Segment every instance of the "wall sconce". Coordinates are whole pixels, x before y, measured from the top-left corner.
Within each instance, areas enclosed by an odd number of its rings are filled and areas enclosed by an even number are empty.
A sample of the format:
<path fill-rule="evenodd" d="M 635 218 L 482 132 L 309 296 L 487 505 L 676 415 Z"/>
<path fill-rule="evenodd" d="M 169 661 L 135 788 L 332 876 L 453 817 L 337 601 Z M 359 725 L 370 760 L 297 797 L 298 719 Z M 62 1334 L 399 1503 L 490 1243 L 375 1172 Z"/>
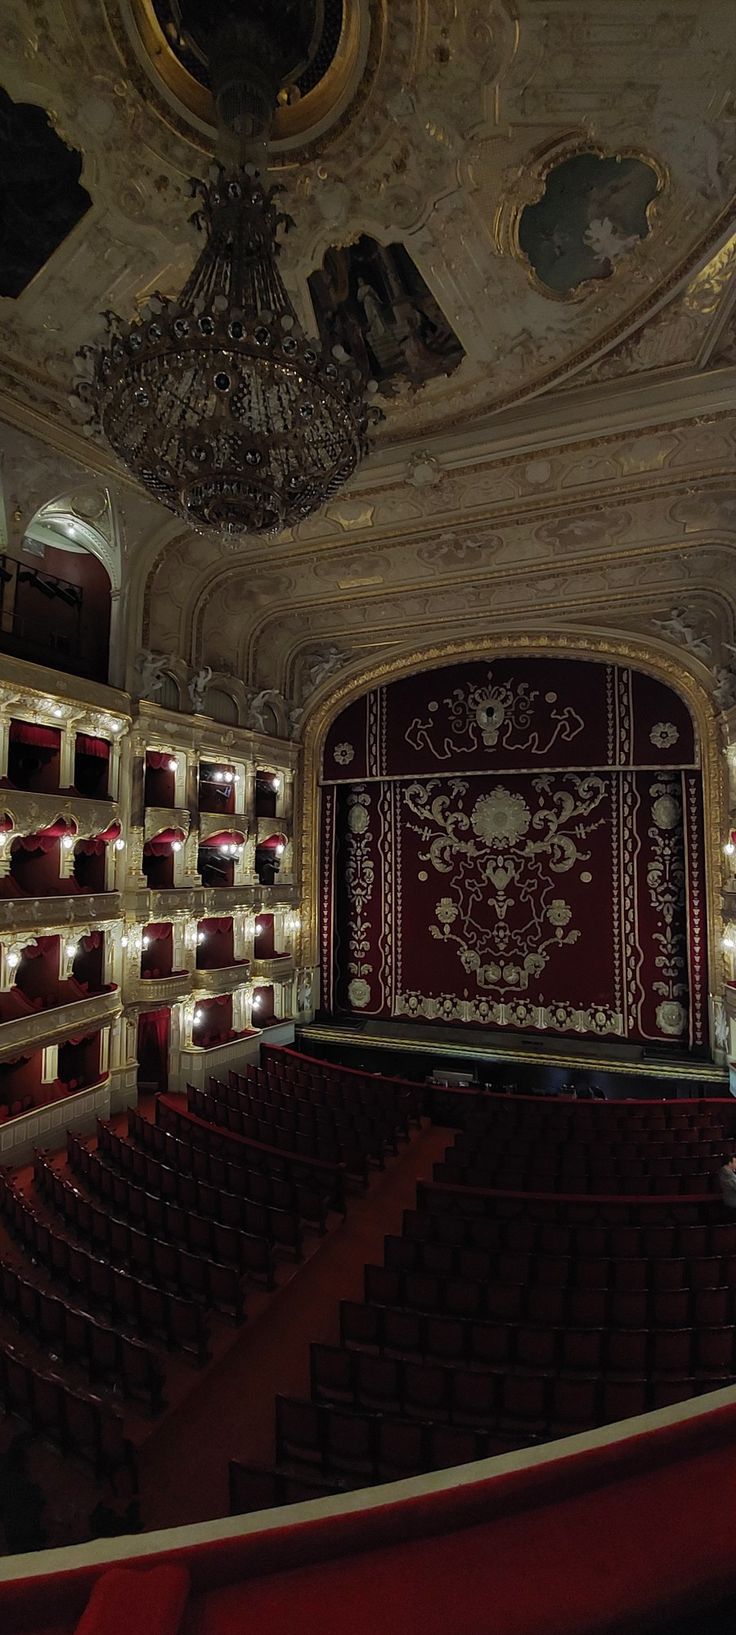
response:
<path fill-rule="evenodd" d="M 10 968 L 16 968 L 20 961 L 20 957 L 18 953 L 12 950 L 7 956 L 7 963 Z"/>
<path fill-rule="evenodd" d="M 280 788 L 280 778 L 274 776 L 273 783 L 273 787 L 274 791 L 278 791 Z"/>
<path fill-rule="evenodd" d="M 121 939 L 121 948 L 126 949 L 129 944 L 129 939 L 127 935 L 123 935 Z"/>
<path fill-rule="evenodd" d="M 70 943 L 66 945 L 65 952 L 69 958 L 73 958 L 77 954 L 78 949 L 77 945 Z"/>
<path fill-rule="evenodd" d="M 277 855 L 281 856 L 286 848 L 283 843 L 279 842 L 275 849 Z"/>
<path fill-rule="evenodd" d="M 263 930 L 263 926 L 257 923 L 254 928 L 254 936 L 261 935 Z"/>
<path fill-rule="evenodd" d="M 125 841 L 121 836 L 116 839 L 114 843 L 115 850 L 119 852 L 125 848 Z"/>
<path fill-rule="evenodd" d="M 63 709 L 60 706 L 56 705 L 52 708 L 51 712 L 54 717 L 58 719 L 62 717 L 64 713 Z"/>
<path fill-rule="evenodd" d="M 141 949 L 146 950 L 150 945 L 150 938 L 143 936 L 141 940 Z"/>
<path fill-rule="evenodd" d="M 176 853 L 181 851 L 182 847 L 182 842 L 176 840 L 171 843 L 171 847 L 172 851 Z"/>
<path fill-rule="evenodd" d="M 174 773 L 178 770 L 178 761 L 173 758 L 168 761 L 168 770 Z"/>
<path fill-rule="evenodd" d="M 111 721 L 109 725 L 109 730 L 116 734 L 122 731 L 123 723 L 119 721 Z"/>
<path fill-rule="evenodd" d="M 193 1016 L 193 1020 L 195 1024 L 200 1024 L 204 1019 L 204 1015 L 203 1011 L 199 1009 L 195 1009 Z"/>
<path fill-rule="evenodd" d="M 725 855 L 729 857 L 733 856 L 736 851 L 736 846 L 731 838 L 728 839 L 723 848 Z"/>
<path fill-rule="evenodd" d="M 67 850 L 72 848 L 74 844 L 74 840 L 72 836 L 68 834 L 62 835 L 62 846 Z"/>

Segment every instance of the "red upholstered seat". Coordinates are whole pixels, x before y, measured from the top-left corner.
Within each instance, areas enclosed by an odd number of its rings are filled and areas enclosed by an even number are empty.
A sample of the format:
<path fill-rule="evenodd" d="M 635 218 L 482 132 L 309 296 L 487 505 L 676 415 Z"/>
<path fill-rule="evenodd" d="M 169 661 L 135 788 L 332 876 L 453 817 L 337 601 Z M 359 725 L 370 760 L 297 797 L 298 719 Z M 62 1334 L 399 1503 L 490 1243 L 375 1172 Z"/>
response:
<path fill-rule="evenodd" d="M 77 1626 L 75 1635 L 131 1635 L 131 1631 L 145 1630 L 146 1635 L 177 1635 L 188 1598 L 190 1584 L 189 1571 L 183 1566 L 167 1564 L 145 1570 L 136 1571 L 118 1567 L 108 1568 L 96 1583 L 87 1606 Z"/>

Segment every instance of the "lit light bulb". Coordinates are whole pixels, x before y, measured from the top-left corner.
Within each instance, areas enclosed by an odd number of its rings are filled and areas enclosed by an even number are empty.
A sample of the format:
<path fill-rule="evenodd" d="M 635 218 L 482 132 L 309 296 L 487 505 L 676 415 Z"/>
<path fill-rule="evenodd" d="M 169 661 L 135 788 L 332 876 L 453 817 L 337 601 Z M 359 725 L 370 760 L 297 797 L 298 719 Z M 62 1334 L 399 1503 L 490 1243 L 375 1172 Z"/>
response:
<path fill-rule="evenodd" d="M 223 781 L 223 774 L 220 770 L 216 770 L 213 775 L 213 781 L 219 782 Z"/>
<path fill-rule="evenodd" d="M 273 790 L 278 791 L 280 787 L 280 779 L 276 776 L 273 780 Z"/>
<path fill-rule="evenodd" d="M 122 731 L 123 727 L 123 723 L 119 721 L 112 721 L 110 724 L 110 730 L 116 734 Z"/>
<path fill-rule="evenodd" d="M 64 713 L 63 709 L 58 705 L 53 707 L 52 714 L 57 718 L 61 718 Z"/>
<path fill-rule="evenodd" d="M 9 967 L 14 968 L 19 964 L 20 956 L 15 952 L 10 952 L 7 957 L 7 963 Z"/>
<path fill-rule="evenodd" d="M 197 933 L 197 943 L 202 944 L 206 939 L 206 933 L 200 929 Z"/>
<path fill-rule="evenodd" d="M 285 849 L 284 844 L 280 842 L 275 848 L 277 855 L 282 855 Z"/>
<path fill-rule="evenodd" d="M 724 852 L 727 856 L 732 856 L 736 850 L 736 846 L 730 838 L 725 844 L 723 848 Z"/>
<path fill-rule="evenodd" d="M 178 761 L 173 758 L 168 761 L 168 769 L 172 772 L 176 772 L 178 768 Z"/>
<path fill-rule="evenodd" d="M 121 939 L 121 947 L 124 949 L 128 947 L 129 943 L 129 939 L 127 935 L 123 935 Z"/>
<path fill-rule="evenodd" d="M 143 936 L 141 942 L 141 946 L 144 951 L 149 947 L 150 943 L 150 938 Z"/>
<path fill-rule="evenodd" d="M 173 852 L 180 852 L 182 848 L 182 841 L 176 840 L 172 842 L 171 848 Z"/>
<path fill-rule="evenodd" d="M 71 849 L 74 843 L 73 838 L 70 834 L 65 834 L 62 838 L 62 846 L 66 849 Z"/>
<path fill-rule="evenodd" d="M 114 843 L 116 851 L 122 851 L 125 847 L 125 840 L 121 837 L 116 838 Z"/>
<path fill-rule="evenodd" d="M 232 783 L 234 776 L 232 772 L 228 771 L 223 774 L 223 778 L 225 783 Z"/>
<path fill-rule="evenodd" d="M 262 932 L 263 928 L 261 924 L 256 924 L 254 930 L 254 935 L 259 936 Z"/>
<path fill-rule="evenodd" d="M 230 852 L 230 848 L 227 843 L 220 848 L 221 854 L 227 856 Z"/>
<path fill-rule="evenodd" d="M 252 1005 L 254 1009 L 260 1005 L 261 1001 L 259 996 L 255 996 L 252 1001 Z"/>
<path fill-rule="evenodd" d="M 76 955 L 77 951 L 77 945 L 71 944 L 66 944 L 66 953 L 68 957 L 72 957 Z"/>
<path fill-rule="evenodd" d="M 203 1011 L 198 1009 L 194 1011 L 194 1020 L 195 1024 L 199 1024 L 203 1021 L 204 1017 Z"/>

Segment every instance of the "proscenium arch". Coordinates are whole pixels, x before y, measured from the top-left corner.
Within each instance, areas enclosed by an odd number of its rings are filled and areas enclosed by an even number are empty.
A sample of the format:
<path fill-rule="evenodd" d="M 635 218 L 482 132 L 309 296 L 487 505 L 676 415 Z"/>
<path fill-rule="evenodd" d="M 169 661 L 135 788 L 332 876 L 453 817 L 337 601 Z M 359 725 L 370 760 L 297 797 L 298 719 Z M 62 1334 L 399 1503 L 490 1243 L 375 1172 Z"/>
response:
<path fill-rule="evenodd" d="M 672 657 L 642 641 L 601 636 L 533 634 L 478 641 L 469 639 L 423 648 L 370 665 L 318 699 L 305 722 L 302 777 L 300 781 L 299 824 L 301 844 L 302 929 L 300 935 L 300 964 L 313 967 L 319 964 L 320 769 L 326 735 L 334 719 L 348 705 L 374 687 L 385 685 L 422 670 L 441 669 L 462 659 L 492 661 L 512 657 L 555 657 L 627 664 L 668 685 L 687 704 L 696 728 L 703 791 L 709 993 L 720 997 L 723 991 L 723 966 L 719 946 L 720 909 L 718 901 L 722 868 L 722 840 L 727 820 L 724 768 L 713 701 L 705 686 Z M 713 1045 L 711 1016 L 709 1023 L 711 1050 Z"/>

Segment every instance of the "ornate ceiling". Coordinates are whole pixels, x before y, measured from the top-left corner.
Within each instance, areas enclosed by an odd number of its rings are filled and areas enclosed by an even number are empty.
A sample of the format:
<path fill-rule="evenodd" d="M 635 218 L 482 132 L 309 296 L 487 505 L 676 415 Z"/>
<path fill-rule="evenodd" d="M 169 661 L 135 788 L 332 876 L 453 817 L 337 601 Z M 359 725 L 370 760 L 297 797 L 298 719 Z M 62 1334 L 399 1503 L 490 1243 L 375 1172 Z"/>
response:
<path fill-rule="evenodd" d="M 630 0 L 488 0 L 342 0 L 324 75 L 284 100 L 271 157 L 298 225 L 288 241 L 282 267 L 304 317 L 314 326 L 307 281 L 329 251 L 368 236 L 380 246 L 403 245 L 465 355 L 417 386 L 398 374 L 381 395 L 386 416 L 369 462 L 326 512 L 279 539 L 253 544 L 192 535 L 132 488 L 106 450 L 84 440 L 68 399 L 75 350 L 100 334 L 99 313 L 110 306 L 127 315 L 154 288 L 173 295 L 197 254 L 186 178 L 206 168 L 214 137 L 206 91 L 166 47 L 166 7 L 141 0 L 7 0 L 0 29 L 0 83 L 15 104 L 38 104 L 80 161 L 90 206 L 18 297 L 0 299 L 0 415 L 5 420 L 4 487 L 8 537 L 16 544 L 38 508 L 81 491 L 104 494 L 106 548 L 118 557 L 126 651 L 115 680 L 133 682 L 135 652 L 143 646 L 239 679 L 251 693 L 274 689 L 299 710 L 341 673 L 424 643 L 524 629 L 629 633 L 680 651 L 685 662 L 727 695 L 728 644 L 736 641 L 736 488 L 736 343 L 732 317 L 736 290 L 736 20 L 730 0 L 667 0 L 655 9 Z M 363 312 L 375 353 L 395 313 Z"/>

